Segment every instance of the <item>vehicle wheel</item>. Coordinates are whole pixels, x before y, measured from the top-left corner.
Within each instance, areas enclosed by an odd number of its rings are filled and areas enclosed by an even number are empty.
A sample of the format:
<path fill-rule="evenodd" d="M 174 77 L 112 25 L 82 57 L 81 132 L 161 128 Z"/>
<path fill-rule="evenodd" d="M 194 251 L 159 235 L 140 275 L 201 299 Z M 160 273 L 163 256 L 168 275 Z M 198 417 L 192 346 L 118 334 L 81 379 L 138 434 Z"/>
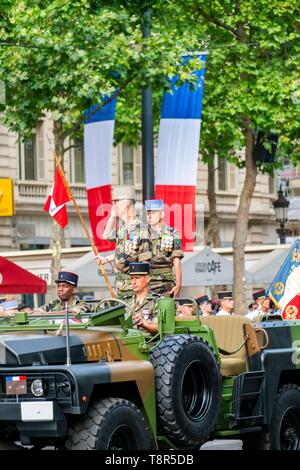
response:
<path fill-rule="evenodd" d="M 287 384 L 282 387 L 276 397 L 271 421 L 270 428 L 270 448 L 273 450 L 300 450 L 300 386 L 293 384 Z"/>
<path fill-rule="evenodd" d="M 157 409 L 160 432 L 164 434 L 178 446 L 197 447 L 206 442 L 214 429 L 218 419 L 221 401 L 221 378 L 218 364 L 214 353 L 207 342 L 200 338 L 188 335 L 176 335 L 165 337 L 151 355 L 151 361 L 155 369 L 156 379 Z"/>
<path fill-rule="evenodd" d="M 69 426 L 65 445 L 66 449 L 73 450 L 109 450 L 113 451 L 120 450 L 150 450 L 150 441 L 149 434 L 144 417 L 141 412 L 134 404 L 127 400 L 119 398 L 106 398 L 91 405 L 86 415 L 75 422 L 73 425 Z"/>

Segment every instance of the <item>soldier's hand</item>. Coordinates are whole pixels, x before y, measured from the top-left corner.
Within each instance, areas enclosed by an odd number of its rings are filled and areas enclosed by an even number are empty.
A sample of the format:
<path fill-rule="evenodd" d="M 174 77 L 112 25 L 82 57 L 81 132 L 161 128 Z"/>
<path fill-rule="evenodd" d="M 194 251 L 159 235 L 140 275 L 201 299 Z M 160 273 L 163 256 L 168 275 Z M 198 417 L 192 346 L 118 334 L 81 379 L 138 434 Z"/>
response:
<path fill-rule="evenodd" d="M 103 265 L 109 262 L 110 261 L 106 260 L 108 259 L 100 255 L 98 255 L 95 259 L 95 260 L 98 265 L 102 264 Z"/>
<path fill-rule="evenodd" d="M 181 285 L 176 284 L 172 289 L 170 293 L 171 295 L 171 296 L 175 297 L 179 297 L 181 288 Z"/>
<path fill-rule="evenodd" d="M 142 320 L 140 314 L 137 314 L 132 316 L 132 321 L 134 325 L 138 325 L 141 320 Z"/>
<path fill-rule="evenodd" d="M 133 323 L 138 327 L 144 327 L 144 321 L 143 319 L 139 317 L 136 322 Z"/>

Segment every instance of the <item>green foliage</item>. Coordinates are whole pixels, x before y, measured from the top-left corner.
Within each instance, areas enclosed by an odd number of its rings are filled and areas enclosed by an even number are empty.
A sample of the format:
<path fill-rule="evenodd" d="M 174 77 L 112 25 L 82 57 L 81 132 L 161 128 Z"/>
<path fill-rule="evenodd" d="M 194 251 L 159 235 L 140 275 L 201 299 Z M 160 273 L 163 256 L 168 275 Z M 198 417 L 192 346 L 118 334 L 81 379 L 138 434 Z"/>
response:
<path fill-rule="evenodd" d="M 115 132 L 115 142 L 126 141 L 135 145 L 140 142 L 141 122 L 141 88 L 149 83 L 152 87 L 155 128 L 157 133 L 163 92 L 168 86 L 167 77 L 180 73 L 179 85 L 184 80 L 193 81 L 189 70 L 200 65 L 196 62 L 189 67 L 181 65 L 181 56 L 187 51 L 208 50 L 201 136 L 202 157 L 206 160 L 216 153 L 240 166 L 244 166 L 244 157 L 235 151 L 245 147 L 244 116 L 249 117 L 253 131 L 274 132 L 280 136 L 276 165 L 261 164 L 260 169 L 271 173 L 287 157 L 296 163 L 300 157 L 298 124 L 300 109 L 299 54 L 300 48 L 300 5 L 298 0 L 209 0 L 156 0 L 149 2 L 142 0 L 44 0 L 6 0 L 0 14 L 0 35 L 3 42 L 16 43 L 19 47 L 0 47 L 0 80 L 6 81 L 7 97 L 4 119 L 9 128 L 24 136 L 28 135 L 45 112 L 49 112 L 54 120 L 61 123 L 63 137 L 81 135 L 83 126 L 82 115 L 86 108 L 99 100 L 99 95 L 109 95 L 117 89 L 119 94 Z M 151 37 L 142 38 L 141 25 L 145 24 L 145 12 L 149 3 L 151 7 Z"/>
<path fill-rule="evenodd" d="M 180 58 L 191 42 L 187 35 L 176 41 L 176 33 L 159 27 L 154 17 L 151 38 L 143 38 L 141 32 L 142 2 L 136 2 L 138 9 L 126 8 L 126 2 L 120 1 L 108 2 L 80 0 L 72 1 L 58 0 L 46 1 L 22 0 L 16 3 L 12 2 L 5 21 L 0 21 L 0 34 L 3 42 L 16 44 L 16 47 L 0 47 L 0 80 L 5 80 L 7 92 L 7 102 L 5 107 L 4 122 L 10 129 L 19 133 L 24 137 L 28 136 L 38 121 L 47 112 L 51 114 L 52 119 L 61 124 L 61 137 L 71 136 L 75 137 L 83 131 L 83 111 L 91 105 L 99 102 L 99 96 L 109 96 L 117 90 L 121 97 L 120 115 L 119 138 L 128 138 L 136 143 L 139 133 L 139 117 L 138 106 L 141 87 L 149 84 L 160 91 L 166 82 L 166 73 L 172 76 L 179 71 L 183 79 L 190 78 L 188 68 L 180 66 Z M 130 114 L 134 115 L 131 121 L 124 118 Z"/>
<path fill-rule="evenodd" d="M 296 94 L 299 86 L 300 19 L 299 21 L 300 3 L 294 0 L 285 2 L 278 0 L 217 1 L 187 0 L 185 4 L 187 11 L 192 12 L 199 25 L 199 33 L 205 30 L 209 39 L 205 91 L 203 107 L 203 123 L 201 133 L 201 149 L 205 159 L 210 149 L 240 166 L 244 165 L 244 157 L 239 157 L 235 150 L 245 146 L 244 129 L 244 116 L 249 117 L 253 131 L 260 130 L 268 134 L 272 131 L 280 135 L 279 146 L 275 164 L 259 164 L 260 171 L 272 173 L 275 168 L 281 166 L 284 159 L 288 157 L 296 161 L 300 158 L 297 126 L 300 110 L 292 101 L 292 89 Z"/>

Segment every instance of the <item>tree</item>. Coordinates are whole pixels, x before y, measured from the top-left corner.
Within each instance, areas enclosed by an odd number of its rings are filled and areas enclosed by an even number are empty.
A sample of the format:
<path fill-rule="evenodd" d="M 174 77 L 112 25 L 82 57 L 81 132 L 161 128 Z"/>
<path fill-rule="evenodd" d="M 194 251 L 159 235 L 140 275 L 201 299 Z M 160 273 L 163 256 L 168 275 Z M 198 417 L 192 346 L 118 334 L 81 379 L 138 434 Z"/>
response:
<path fill-rule="evenodd" d="M 63 167 L 63 156 L 70 144 L 70 140 L 82 135 L 83 125 L 83 113 L 91 104 L 100 103 L 98 109 L 115 96 L 121 96 L 128 87 L 127 96 L 131 96 L 134 89 L 136 95 L 146 82 L 161 88 L 166 81 L 166 72 L 171 75 L 180 72 L 183 79 L 189 76 L 188 66 L 180 66 L 181 55 L 191 43 L 186 35 L 176 42 L 175 35 L 155 27 L 155 18 L 159 17 L 160 2 L 152 2 L 154 17 L 153 35 L 149 39 L 142 39 L 141 24 L 145 3 L 136 0 L 133 11 L 133 2 L 117 1 L 112 2 L 79 0 L 74 1 L 52 0 L 22 0 L 18 2 L 7 2 L 6 14 L 0 17 L 0 33 L 7 46 L 0 48 L 0 80 L 4 80 L 6 85 L 7 101 L 4 108 L 3 120 L 10 130 L 17 132 L 22 138 L 28 137 L 39 120 L 49 112 L 53 121 L 54 147 Z M 54 279 L 59 269 L 62 242 L 62 231 L 54 224 L 52 275 Z M 123 101 L 127 116 L 131 113 L 125 97 Z"/>
<path fill-rule="evenodd" d="M 285 149 L 295 149 L 296 133 L 299 138 L 294 122 L 296 111 L 291 99 L 291 94 L 297 83 L 299 74 L 299 42 L 300 28 L 299 17 L 300 7 L 298 1 L 260 0 L 230 0 L 220 1 L 188 0 L 185 4 L 186 10 L 194 20 L 194 25 L 201 23 L 201 32 L 206 25 L 209 54 L 207 65 L 205 97 L 203 107 L 202 148 L 209 148 L 213 139 L 216 143 L 217 149 L 226 158 L 245 168 L 246 172 L 237 214 L 233 244 L 234 254 L 234 290 L 236 302 L 236 313 L 245 313 L 243 280 L 244 274 L 244 249 L 246 243 L 249 211 L 258 171 L 272 172 L 276 166 L 280 166 L 282 157 L 286 155 Z M 280 147 L 276 159 L 273 163 L 258 162 L 253 158 L 254 136 L 259 129 L 266 137 L 271 131 L 280 136 Z M 243 158 L 233 151 L 241 148 L 245 148 Z M 296 160 L 300 157 L 295 151 L 293 156 Z"/>

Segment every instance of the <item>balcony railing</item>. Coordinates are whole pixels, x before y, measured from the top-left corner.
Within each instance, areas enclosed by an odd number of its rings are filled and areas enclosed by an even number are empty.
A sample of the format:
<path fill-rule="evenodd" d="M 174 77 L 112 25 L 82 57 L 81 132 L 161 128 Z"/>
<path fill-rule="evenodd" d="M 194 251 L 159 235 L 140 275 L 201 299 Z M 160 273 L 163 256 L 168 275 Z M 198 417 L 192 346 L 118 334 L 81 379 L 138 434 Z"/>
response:
<path fill-rule="evenodd" d="M 39 204 L 44 203 L 49 193 L 51 186 L 48 182 L 28 181 L 16 181 L 15 184 L 15 198 L 16 204 Z M 87 200 L 86 189 L 84 184 L 77 184 L 75 185 L 71 185 L 71 190 L 76 200 L 80 202 L 80 205 L 84 206 L 87 205 Z"/>

